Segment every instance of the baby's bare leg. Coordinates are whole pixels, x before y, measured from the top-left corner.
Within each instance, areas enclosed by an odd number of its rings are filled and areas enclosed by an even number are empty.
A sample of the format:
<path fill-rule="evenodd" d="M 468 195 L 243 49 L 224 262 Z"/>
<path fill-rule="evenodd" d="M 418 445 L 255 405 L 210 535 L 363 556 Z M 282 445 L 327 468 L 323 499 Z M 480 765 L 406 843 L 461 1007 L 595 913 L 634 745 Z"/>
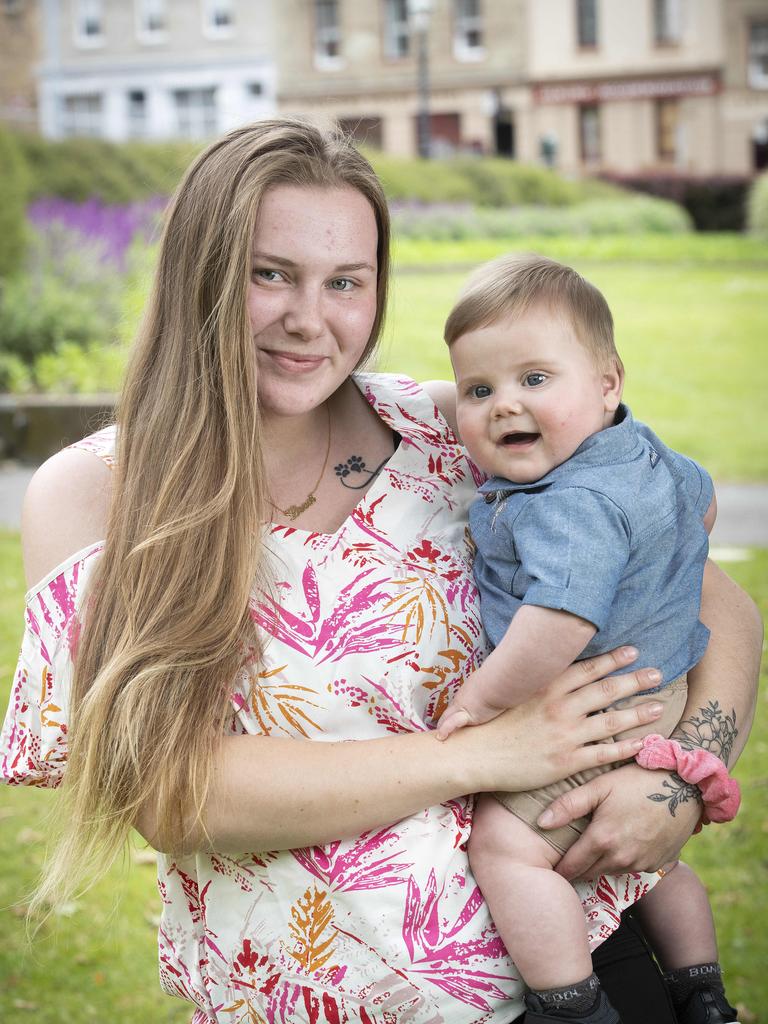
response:
<path fill-rule="evenodd" d="M 562 855 L 522 821 L 504 808 L 492 796 L 481 796 L 478 801 L 469 847 L 470 864 L 507 950 L 528 986 L 538 990 L 555 988 L 583 981 L 592 973 L 585 918 L 580 900 L 570 883 L 552 870 Z"/>
<path fill-rule="evenodd" d="M 637 903 L 636 912 L 656 956 L 665 971 L 701 964 L 717 962 L 718 954 L 714 923 L 706 890 L 696 875 L 686 864 L 680 862 Z"/>

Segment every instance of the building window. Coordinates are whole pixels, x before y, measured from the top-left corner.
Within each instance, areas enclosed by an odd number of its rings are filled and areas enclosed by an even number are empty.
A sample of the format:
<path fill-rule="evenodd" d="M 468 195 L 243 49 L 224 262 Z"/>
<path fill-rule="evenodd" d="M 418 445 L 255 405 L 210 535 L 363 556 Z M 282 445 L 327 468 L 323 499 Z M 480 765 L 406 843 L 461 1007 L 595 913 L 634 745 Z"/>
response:
<path fill-rule="evenodd" d="M 338 0 L 315 0 L 315 45 L 314 50 L 316 67 L 323 69 L 339 67 L 341 63 L 341 31 L 339 19 L 339 5 Z"/>
<path fill-rule="evenodd" d="M 197 88 L 193 89 L 176 90 L 173 95 L 177 118 L 177 133 L 180 137 L 194 139 L 206 138 L 214 134 L 217 130 L 215 88 Z"/>
<path fill-rule="evenodd" d="M 233 0 L 203 0 L 202 4 L 203 24 L 203 34 L 210 38 L 231 38 L 234 33 L 234 17 Z"/>
<path fill-rule="evenodd" d="M 653 0 L 654 39 L 657 46 L 679 45 L 682 35 L 682 0 Z"/>
<path fill-rule="evenodd" d="M 102 45 L 104 41 L 103 28 L 103 9 L 102 0 L 76 0 L 75 11 L 74 37 L 76 45 L 80 47 L 90 47 Z"/>
<path fill-rule="evenodd" d="M 167 7 L 166 0 L 136 0 L 135 4 L 136 24 L 137 36 L 141 42 L 155 43 L 164 41 L 167 37 Z"/>
<path fill-rule="evenodd" d="M 142 90 L 133 90 L 128 93 L 128 133 L 131 138 L 144 138 L 147 133 L 147 110 L 146 93 Z"/>
<path fill-rule="evenodd" d="M 68 137 L 77 136 L 87 136 L 98 137 L 102 135 L 102 96 L 98 94 L 86 94 L 84 95 L 72 95 L 63 97 L 61 103 L 61 126 L 63 134 Z"/>
<path fill-rule="evenodd" d="M 597 0 L 576 0 L 577 37 L 579 48 L 595 48 L 598 44 Z"/>
<path fill-rule="evenodd" d="M 590 104 L 579 106 L 579 133 L 581 161 L 586 164 L 592 164 L 599 163 L 601 159 L 601 144 L 599 106 Z"/>
<path fill-rule="evenodd" d="M 473 60 L 482 59 L 485 54 L 483 32 L 483 23 L 481 5 L 481 0 L 454 0 L 455 5 L 454 24 L 454 56 L 460 60 Z"/>
<path fill-rule="evenodd" d="M 749 46 L 748 73 L 749 85 L 754 88 L 768 88 L 768 21 L 751 22 L 749 29 Z"/>
<path fill-rule="evenodd" d="M 656 101 L 656 126 L 657 156 L 660 161 L 667 163 L 676 163 L 678 155 L 678 142 L 680 122 L 680 113 L 679 102 L 675 99 L 661 99 Z"/>
<path fill-rule="evenodd" d="M 399 59 L 407 57 L 410 51 L 410 31 L 407 0 L 384 0 L 384 15 L 385 19 L 384 42 L 385 53 L 388 58 Z"/>

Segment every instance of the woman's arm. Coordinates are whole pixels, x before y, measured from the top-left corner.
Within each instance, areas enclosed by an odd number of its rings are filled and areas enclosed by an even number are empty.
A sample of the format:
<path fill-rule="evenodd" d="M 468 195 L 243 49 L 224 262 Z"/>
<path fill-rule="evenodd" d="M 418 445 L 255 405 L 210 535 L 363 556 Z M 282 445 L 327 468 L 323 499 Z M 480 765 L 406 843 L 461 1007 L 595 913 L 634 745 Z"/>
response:
<path fill-rule="evenodd" d="M 225 737 L 216 756 L 214 784 L 203 811 L 203 824 L 194 825 L 184 845 L 186 853 L 199 849 L 226 851 L 286 849 L 329 842 L 382 826 L 446 800 L 477 791 L 528 789 L 590 766 L 633 755 L 628 745 L 594 743 L 617 730 L 658 717 L 652 702 L 630 710 L 599 715 L 591 713 L 620 697 L 648 687 L 646 671 L 604 679 L 600 677 L 632 660 L 623 650 L 571 667 L 542 694 L 485 725 L 461 731 L 446 742 L 439 742 L 431 731 L 367 740 L 331 743 L 260 736 Z M 151 845 L 156 845 L 158 830 L 153 807 L 147 806 L 136 825 Z"/>
<path fill-rule="evenodd" d="M 557 870 L 567 878 L 590 878 L 600 874 L 633 870 L 652 870 L 676 858 L 699 820 L 701 808 L 697 793 L 672 773 L 660 771 L 650 772 L 631 764 L 596 779 L 552 803 L 553 818 L 546 823 L 554 828 L 591 811 L 594 815 L 591 825 L 560 862 Z M 708 563 L 704 577 L 701 617 L 712 633 L 704 659 L 689 674 L 689 699 L 675 737 L 688 746 L 704 746 L 733 766 L 748 737 L 755 709 L 762 640 L 762 623 L 758 610 L 748 596 L 714 564 Z"/>
<path fill-rule="evenodd" d="M 190 843 L 190 850 L 211 843 L 220 849 L 275 849 L 321 842 L 386 824 L 443 800 L 478 790 L 523 788 L 558 778 L 606 759 L 632 756 L 629 745 L 585 745 L 624 728 L 652 720 L 650 706 L 613 715 L 589 717 L 589 712 L 650 685 L 644 674 L 609 679 L 584 690 L 584 684 L 632 661 L 624 651 L 599 660 L 589 669 L 571 669 L 538 700 L 450 742 L 441 745 L 430 732 L 348 743 L 326 743 L 251 736 L 225 738 L 217 758 L 214 784 L 203 814 L 209 837 L 198 828 Z M 105 537 L 111 471 L 88 452 L 64 451 L 50 460 L 35 474 L 25 501 L 23 540 L 27 578 L 32 585 L 78 551 Z M 150 841 L 158 832 L 151 807 L 140 816 L 139 828 Z"/>

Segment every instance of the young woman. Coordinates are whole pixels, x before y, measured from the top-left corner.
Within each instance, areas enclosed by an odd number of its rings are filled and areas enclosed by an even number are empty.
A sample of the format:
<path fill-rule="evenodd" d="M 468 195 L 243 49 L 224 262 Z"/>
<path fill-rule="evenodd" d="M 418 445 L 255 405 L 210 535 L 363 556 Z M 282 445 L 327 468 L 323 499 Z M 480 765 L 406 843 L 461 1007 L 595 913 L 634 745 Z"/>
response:
<path fill-rule="evenodd" d="M 644 673 L 602 678 L 633 659 L 628 649 L 571 668 L 543 696 L 441 745 L 431 731 L 453 692 L 486 652 L 471 575 L 465 516 L 478 482 L 455 436 L 452 388 L 357 372 L 379 338 L 386 302 L 389 230 L 385 199 L 376 175 L 350 144 L 300 122 L 279 120 L 239 129 L 212 145 L 191 165 L 170 207 L 153 288 L 117 415 L 117 424 L 52 458 L 35 476 L 25 503 L 24 548 L 29 584 L 27 630 L 0 751 L 6 781 L 61 787 L 66 803 L 62 835 L 37 896 L 56 900 L 109 863 L 134 823 L 157 850 L 163 914 L 159 938 L 162 987 L 195 1005 L 194 1023 L 257 1021 L 509 1022 L 522 1011 L 521 988 L 466 865 L 473 792 L 532 787 L 601 761 L 632 757 L 630 745 L 594 742 L 656 714 L 654 706 L 596 716 L 591 712 L 649 685 Z M 695 793 L 678 791 L 675 815 L 652 796 L 677 783 L 631 764 L 574 794 L 555 820 L 596 808 L 593 823 L 559 868 L 578 883 L 595 946 L 656 877 L 621 872 L 652 871 L 674 858 L 700 818 Z M 744 742 L 752 710 L 760 623 L 747 598 L 714 568 L 707 576 L 702 612 L 714 639 L 691 684 L 690 717 L 715 700 L 732 722 L 731 761 Z M 625 1004 L 640 1006 L 650 984 L 637 976 Z M 672 1020 L 653 1003 L 652 1020 Z"/>

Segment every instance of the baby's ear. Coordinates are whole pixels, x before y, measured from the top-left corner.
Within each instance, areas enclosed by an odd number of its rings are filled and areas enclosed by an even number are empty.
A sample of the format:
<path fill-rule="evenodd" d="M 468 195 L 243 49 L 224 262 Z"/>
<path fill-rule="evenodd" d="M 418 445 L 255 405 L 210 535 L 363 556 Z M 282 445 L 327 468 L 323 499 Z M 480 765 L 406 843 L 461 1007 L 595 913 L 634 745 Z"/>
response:
<path fill-rule="evenodd" d="M 605 412 L 615 412 L 620 404 L 623 391 L 624 377 L 623 368 L 615 365 L 610 369 L 602 374 L 602 389 L 604 400 Z"/>

